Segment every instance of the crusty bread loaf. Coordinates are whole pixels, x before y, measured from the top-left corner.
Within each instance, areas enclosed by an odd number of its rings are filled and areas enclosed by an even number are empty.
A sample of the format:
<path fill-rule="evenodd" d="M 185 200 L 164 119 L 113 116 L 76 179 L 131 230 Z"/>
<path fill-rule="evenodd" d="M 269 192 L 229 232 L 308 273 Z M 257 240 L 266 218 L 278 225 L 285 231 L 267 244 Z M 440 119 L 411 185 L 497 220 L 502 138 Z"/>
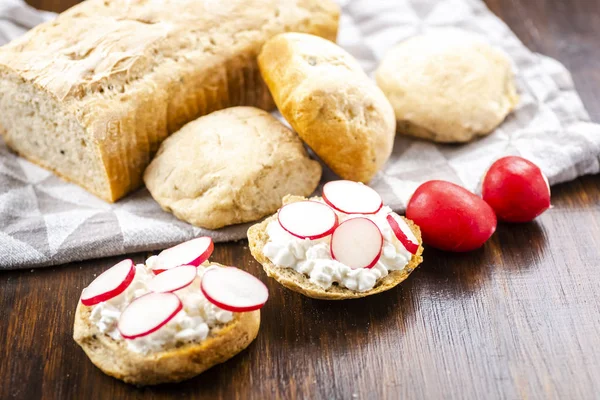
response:
<path fill-rule="evenodd" d="M 285 195 L 290 194 L 307 196 L 315 191 L 321 176 L 321 166 L 317 161 L 310 159 L 301 141 L 296 134 L 267 112 L 253 107 L 234 107 L 214 112 L 189 123 L 164 141 L 155 157 L 146 170 L 144 180 L 149 191 L 162 208 L 189 223 L 209 229 L 216 229 L 228 225 L 257 220 L 276 211 Z"/>
<path fill-rule="evenodd" d="M 88 0 L 63 13 L 54 21 L 43 24 L 0 49 L 0 125 L 7 144 L 19 154 L 77 184 L 108 201 L 114 201 L 141 185 L 143 171 L 163 139 L 191 120 L 218 109 L 236 105 L 251 105 L 266 109 L 272 108 L 273 103 L 258 71 L 256 57 L 266 39 L 285 31 L 308 32 L 335 40 L 339 9 L 331 0 L 236 0 L 220 1 L 168 0 L 157 2 L 142 0 Z"/>
<path fill-rule="evenodd" d="M 198 343 L 192 343 L 159 352 L 144 354 L 134 352 L 129 350 L 124 340 L 116 340 L 98 330 L 96 326 L 90 322 L 91 307 L 84 306 L 79 302 L 76 311 L 74 325 L 74 340 L 80 345 L 92 362 L 106 374 L 130 383 L 138 385 L 150 385 L 169 382 L 177 382 L 191 378 L 210 368 L 231 358 L 247 347 L 257 336 L 260 324 L 260 310 L 243 313 L 234 313 L 234 319 L 222 327 L 213 329 L 206 339 Z M 220 265 L 215 263 L 209 265 Z"/>
<path fill-rule="evenodd" d="M 395 136 L 395 119 L 392 107 L 382 92 L 363 71 L 357 61 L 349 54 L 334 43 L 312 35 L 297 33 L 283 33 L 269 40 L 259 54 L 259 65 L 262 76 L 267 84 L 280 111 L 297 133 L 334 172 L 344 179 L 367 182 L 379 171 L 391 154 Z"/>
<path fill-rule="evenodd" d="M 269 239 L 267 232 L 267 225 L 278 218 L 276 214 L 251 227 L 247 232 L 251 254 L 263 267 L 268 276 L 275 279 L 283 286 L 312 298 L 330 300 L 340 300 L 364 297 L 391 289 L 406 279 L 410 274 L 422 261 L 423 246 L 419 227 L 410 220 L 403 217 L 419 241 L 420 246 L 416 254 L 412 256 L 408 265 L 403 270 L 390 271 L 388 275 L 379 280 L 372 289 L 362 292 L 354 291 L 340 286 L 334 283 L 331 287 L 325 289 L 311 282 L 307 276 L 290 268 L 275 265 L 263 254 L 263 249 Z M 307 199 L 297 196 L 285 196 L 283 205 Z"/>

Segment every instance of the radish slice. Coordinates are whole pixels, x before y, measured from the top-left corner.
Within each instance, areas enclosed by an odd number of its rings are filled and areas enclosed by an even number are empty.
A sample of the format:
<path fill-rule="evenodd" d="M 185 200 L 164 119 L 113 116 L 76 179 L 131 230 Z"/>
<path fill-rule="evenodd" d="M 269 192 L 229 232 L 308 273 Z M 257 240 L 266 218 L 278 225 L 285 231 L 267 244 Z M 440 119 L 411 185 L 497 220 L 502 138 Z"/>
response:
<path fill-rule="evenodd" d="M 209 237 L 200 237 L 180 244 L 162 251 L 158 256 L 152 270 L 156 275 L 169 269 L 183 265 L 187 265 L 198 266 L 208 259 L 214 250 L 214 245 L 212 239 Z"/>
<path fill-rule="evenodd" d="M 361 183 L 343 180 L 329 182 L 323 186 L 323 198 L 325 202 L 338 211 L 348 214 L 375 214 L 382 208 L 383 202 L 379 194 L 371 188 Z"/>
<path fill-rule="evenodd" d="M 409 252 L 413 254 L 417 253 L 419 247 L 419 243 L 417 239 L 411 229 L 408 225 L 405 220 L 396 214 L 388 214 L 386 218 L 390 226 L 396 237 Z"/>
<path fill-rule="evenodd" d="M 118 329 L 124 339 L 133 339 L 147 335 L 156 331 L 170 321 L 183 307 L 179 298 L 174 293 L 148 293 L 132 301 L 123 311 L 118 322 Z"/>
<path fill-rule="evenodd" d="M 170 269 L 156 276 L 149 282 L 148 287 L 150 291 L 159 293 L 172 292 L 182 289 L 188 286 L 193 282 L 197 275 L 197 267 L 189 265 L 184 265 Z"/>
<path fill-rule="evenodd" d="M 205 271 L 201 283 L 201 289 L 207 300 L 218 307 L 228 311 L 237 312 L 243 312 L 256 310 L 262 308 L 269 296 L 267 287 L 259 280 L 252 275 L 235 267 L 214 267 Z"/>
<path fill-rule="evenodd" d="M 374 222 L 366 218 L 359 217 L 346 220 L 336 228 L 332 236 L 330 247 L 333 259 L 353 269 L 366 268 L 371 268 L 376 264 L 380 257 L 383 244 L 383 237 L 380 230 Z"/>
<path fill-rule="evenodd" d="M 278 214 L 278 220 L 283 229 L 294 236 L 304 239 L 318 239 L 330 235 L 334 230 L 338 223 L 337 215 L 330 207 L 322 203 L 311 201 L 302 201 L 288 204 L 281 208 Z"/>
<path fill-rule="evenodd" d="M 81 296 L 81 301 L 83 305 L 90 306 L 109 300 L 125 291 L 134 279 L 136 271 L 134 263 L 131 259 L 127 259 L 118 263 L 101 274 L 84 289 Z"/>

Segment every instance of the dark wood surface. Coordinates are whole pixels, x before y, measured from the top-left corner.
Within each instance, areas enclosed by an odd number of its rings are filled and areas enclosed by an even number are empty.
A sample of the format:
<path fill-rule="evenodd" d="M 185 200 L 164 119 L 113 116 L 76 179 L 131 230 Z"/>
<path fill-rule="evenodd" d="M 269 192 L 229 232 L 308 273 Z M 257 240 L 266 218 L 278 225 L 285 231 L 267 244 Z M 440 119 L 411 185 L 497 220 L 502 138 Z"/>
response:
<path fill-rule="evenodd" d="M 266 282 L 272 296 L 262 312 L 262 328 L 256 341 L 237 357 L 183 384 L 138 389 L 108 377 L 93 366 L 71 337 L 74 310 L 81 290 L 100 272 L 121 258 L 88 261 L 55 268 L 0 273 L 0 398 L 40 399 L 164 398 L 176 395 L 197 398 L 391 398 L 515 399 L 519 398 L 600 399 L 600 176 L 590 176 L 553 188 L 553 208 L 532 224 L 501 226 L 484 249 L 457 256 L 426 248 L 424 264 L 403 284 L 394 290 L 362 300 L 339 302 L 314 301 L 292 292 L 269 280 L 249 254 L 246 242 L 217 245 L 212 259 L 221 263 L 242 266 Z M 560 59 L 572 71 L 584 102 L 596 121 L 600 120 L 600 1 L 591 0 L 487 0 L 489 7 L 504 19 L 530 48 Z M 59 11 L 76 2 L 72 0 L 38 0 L 29 2 L 38 7 Z M 133 259 L 141 262 L 146 255 L 138 253 Z"/>

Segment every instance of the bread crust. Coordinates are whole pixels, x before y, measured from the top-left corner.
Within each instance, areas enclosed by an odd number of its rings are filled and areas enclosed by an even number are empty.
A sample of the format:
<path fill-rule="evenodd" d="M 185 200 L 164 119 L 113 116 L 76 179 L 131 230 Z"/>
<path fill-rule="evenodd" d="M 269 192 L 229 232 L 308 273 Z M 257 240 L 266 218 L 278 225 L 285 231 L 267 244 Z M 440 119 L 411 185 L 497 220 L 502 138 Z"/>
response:
<path fill-rule="evenodd" d="M 219 328 L 212 329 L 209 336 L 199 343 L 191 343 L 175 348 L 147 354 L 141 354 L 128 350 L 124 340 L 114 340 L 110 336 L 99 331 L 97 327 L 89 321 L 92 307 L 84 306 L 79 300 L 75 314 L 73 338 L 82 348 L 93 363 L 106 374 L 129 383 L 141 386 L 172 382 L 177 382 L 192 378 L 215 365 L 226 361 L 245 349 L 257 336 L 260 324 L 260 310 L 243 313 L 235 313 L 232 321 Z M 223 266 L 216 263 L 210 263 L 210 265 Z"/>
<path fill-rule="evenodd" d="M 274 265 L 264 254 L 262 250 L 268 241 L 267 227 L 270 222 L 276 220 L 277 215 L 273 215 L 265 220 L 250 227 L 248 231 L 248 237 L 251 254 L 263 267 L 268 276 L 274 279 L 287 288 L 312 298 L 327 300 L 341 300 L 359 298 L 379 293 L 393 288 L 406 279 L 422 261 L 423 246 L 419 227 L 410 220 L 403 217 L 420 243 L 417 253 L 413 255 L 409 263 L 403 270 L 395 271 L 390 271 L 388 275 L 377 282 L 373 288 L 364 292 L 355 291 L 333 284 L 329 289 L 324 289 L 310 281 L 307 276 L 290 268 Z M 305 198 L 297 196 L 285 196 L 283 205 L 305 200 Z M 310 200 L 318 200 L 318 197 L 314 197 Z"/>
<path fill-rule="evenodd" d="M 7 130 L 7 143 L 14 150 L 42 166 L 52 170 L 108 201 L 113 202 L 141 185 L 143 172 L 162 140 L 191 120 L 216 110 L 237 105 L 248 105 L 270 110 L 274 104 L 258 70 L 256 57 L 266 39 L 287 30 L 304 31 L 335 40 L 340 8 L 330 0 L 234 0 L 220 3 L 229 10 L 209 8 L 209 2 L 173 0 L 173 8 L 148 2 L 88 0 L 66 11 L 55 20 L 41 25 L 0 49 L 0 80 L 14 81 L 34 87 L 37 93 L 57 101 L 65 114 L 72 116 L 83 129 L 99 166 L 94 174 L 101 175 L 102 187 L 95 188 L 87 181 L 71 173 L 46 156 L 43 149 L 38 152 L 11 137 L 13 126 L 27 124 L 27 118 L 14 115 L 3 116 L 0 108 L 0 122 Z M 51 121 L 55 115 L 43 115 Z"/>
<path fill-rule="evenodd" d="M 284 33 L 274 37 L 264 45 L 258 58 L 261 74 L 271 92 L 279 110 L 298 134 L 336 174 L 345 179 L 367 182 L 380 170 L 391 154 L 395 136 L 396 123 L 392 107 L 383 93 L 371 80 L 352 56 L 330 41 L 311 35 L 299 33 Z"/>

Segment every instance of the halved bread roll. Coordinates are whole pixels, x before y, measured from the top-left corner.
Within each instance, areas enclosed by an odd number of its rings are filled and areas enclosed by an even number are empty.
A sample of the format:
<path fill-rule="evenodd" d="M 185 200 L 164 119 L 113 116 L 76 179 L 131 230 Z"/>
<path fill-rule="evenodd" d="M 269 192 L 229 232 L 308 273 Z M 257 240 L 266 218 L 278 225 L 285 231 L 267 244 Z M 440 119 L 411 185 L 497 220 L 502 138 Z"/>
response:
<path fill-rule="evenodd" d="M 404 218 L 410 228 L 419 242 L 418 251 L 414 254 L 406 267 L 396 271 L 390 271 L 388 275 L 379 280 L 371 290 L 361 292 L 348 289 L 335 284 L 325 289 L 310 281 L 308 276 L 291 268 L 275 265 L 271 261 L 262 251 L 269 240 L 267 232 L 267 226 L 278 218 L 276 214 L 249 228 L 248 233 L 249 246 L 251 253 L 258 262 L 262 264 L 263 268 L 269 277 L 273 278 L 287 288 L 313 298 L 331 300 L 340 300 L 364 297 L 391 289 L 406 279 L 423 260 L 421 256 L 423 251 L 422 241 L 419 227 L 409 220 Z M 297 196 L 285 196 L 283 205 L 307 199 Z M 311 198 L 311 200 L 319 200 L 319 198 Z"/>
<path fill-rule="evenodd" d="M 79 302 L 76 311 L 74 325 L 74 340 L 81 346 L 92 362 L 106 374 L 136 385 L 150 385 L 162 383 L 182 381 L 193 377 L 208 369 L 233 357 L 247 347 L 257 336 L 260 324 L 260 310 L 233 314 L 233 318 L 229 323 L 217 328 L 213 328 L 207 338 L 199 342 L 193 342 L 160 351 L 144 354 L 129 350 L 124 339 L 116 340 L 107 334 L 101 332 L 90 320 L 92 309 Z M 206 263 L 206 267 L 213 265 L 222 266 L 216 263 Z"/>

